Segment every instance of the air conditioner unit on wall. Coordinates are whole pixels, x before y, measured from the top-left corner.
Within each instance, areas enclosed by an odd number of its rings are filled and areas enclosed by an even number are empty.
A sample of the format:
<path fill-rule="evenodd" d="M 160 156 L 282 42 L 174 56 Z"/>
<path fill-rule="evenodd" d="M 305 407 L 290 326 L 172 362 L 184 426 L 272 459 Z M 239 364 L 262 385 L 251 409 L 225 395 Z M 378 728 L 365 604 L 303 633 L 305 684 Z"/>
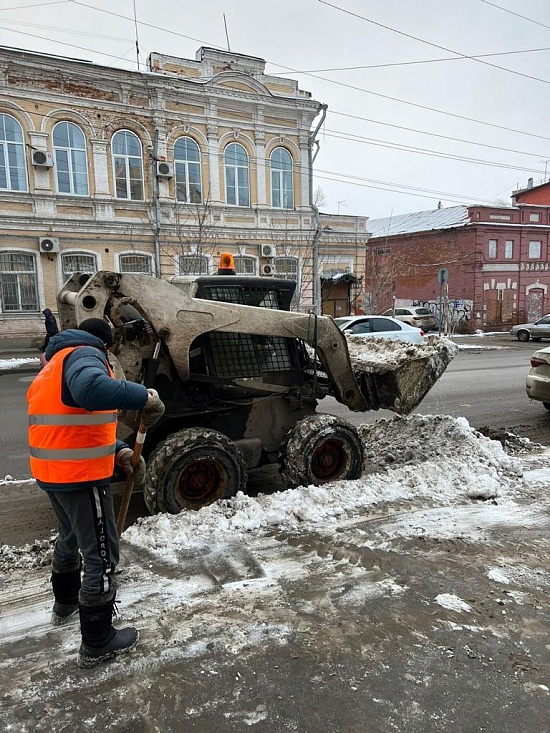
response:
<path fill-rule="evenodd" d="M 157 161 L 156 166 L 156 174 L 157 178 L 172 178 L 174 174 L 172 165 L 166 162 L 161 161 Z"/>
<path fill-rule="evenodd" d="M 277 256 L 276 247 L 273 245 L 265 244 L 261 244 L 260 247 L 260 256 L 264 258 L 272 258 Z"/>
<path fill-rule="evenodd" d="M 39 251 L 42 253 L 59 253 L 60 249 L 59 239 L 54 237 L 39 237 Z"/>
<path fill-rule="evenodd" d="M 260 269 L 261 275 L 266 276 L 271 276 L 275 275 L 275 269 L 274 264 L 270 263 L 272 264 L 262 264 Z"/>
<path fill-rule="evenodd" d="M 36 167 L 50 168 L 54 166 L 54 158 L 52 153 L 44 150 L 38 150 L 34 149 L 36 150 L 32 150 L 32 165 Z"/>

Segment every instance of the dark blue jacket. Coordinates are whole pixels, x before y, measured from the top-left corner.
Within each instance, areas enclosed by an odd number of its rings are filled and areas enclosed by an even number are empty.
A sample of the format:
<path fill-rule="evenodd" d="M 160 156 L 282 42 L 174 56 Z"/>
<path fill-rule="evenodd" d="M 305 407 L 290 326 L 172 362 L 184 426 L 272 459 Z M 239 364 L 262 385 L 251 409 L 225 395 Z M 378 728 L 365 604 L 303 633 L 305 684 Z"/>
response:
<path fill-rule="evenodd" d="M 79 346 L 65 358 L 63 367 L 62 388 L 62 402 L 71 407 L 79 407 L 89 411 L 106 410 L 142 410 L 148 398 L 147 389 L 142 385 L 129 381 L 115 379 L 110 376 L 107 364 L 107 352 L 101 339 L 89 333 L 75 329 L 68 329 L 52 337 L 45 351 L 46 360 L 50 360 L 55 354 L 64 349 Z M 67 484 L 59 485 L 36 481 L 40 488 L 50 491 L 72 490 L 98 484 L 91 482 L 71 484 L 69 476 Z M 116 452 L 127 445 L 121 441 L 117 440 Z"/>

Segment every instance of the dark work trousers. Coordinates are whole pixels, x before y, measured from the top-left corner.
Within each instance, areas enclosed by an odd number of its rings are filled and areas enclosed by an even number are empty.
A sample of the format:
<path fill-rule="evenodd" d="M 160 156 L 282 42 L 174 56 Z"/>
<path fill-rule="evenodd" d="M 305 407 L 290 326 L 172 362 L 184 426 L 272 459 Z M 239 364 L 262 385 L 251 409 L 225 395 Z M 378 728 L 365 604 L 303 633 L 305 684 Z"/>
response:
<path fill-rule="evenodd" d="M 53 573 L 63 573 L 77 569 L 80 565 L 79 549 L 82 555 L 84 568 L 81 590 L 81 594 L 96 596 L 110 592 L 115 569 L 119 560 L 119 544 L 110 485 L 101 485 L 72 491 L 47 492 L 57 518 L 59 532 L 55 545 L 52 564 Z"/>

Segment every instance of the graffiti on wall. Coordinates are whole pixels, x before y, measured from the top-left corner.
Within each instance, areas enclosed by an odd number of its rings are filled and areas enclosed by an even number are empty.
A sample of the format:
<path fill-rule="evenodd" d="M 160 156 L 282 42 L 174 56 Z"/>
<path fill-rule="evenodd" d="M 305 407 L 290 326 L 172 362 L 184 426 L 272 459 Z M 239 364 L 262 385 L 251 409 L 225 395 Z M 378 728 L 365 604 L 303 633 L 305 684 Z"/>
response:
<path fill-rule="evenodd" d="M 412 306 L 420 306 L 428 308 L 432 311 L 438 325 L 445 326 L 447 323 L 447 327 L 453 331 L 466 329 L 472 317 L 472 312 L 473 302 L 468 300 L 454 300 L 448 299 L 446 312 L 441 309 L 446 306 L 437 299 L 436 300 L 412 301 Z"/>

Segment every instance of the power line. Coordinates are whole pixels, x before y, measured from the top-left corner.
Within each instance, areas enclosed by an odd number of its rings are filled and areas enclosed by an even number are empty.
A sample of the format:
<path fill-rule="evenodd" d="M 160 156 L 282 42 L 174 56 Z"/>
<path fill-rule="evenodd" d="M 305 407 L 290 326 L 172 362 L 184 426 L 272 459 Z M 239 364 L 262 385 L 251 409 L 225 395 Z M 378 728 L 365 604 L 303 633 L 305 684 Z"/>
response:
<path fill-rule="evenodd" d="M 545 28 L 550 29 L 550 26 L 518 13 L 503 7 L 487 0 L 479 0 L 483 3 L 496 8 L 504 12 L 506 12 L 517 17 Z"/>
<path fill-rule="evenodd" d="M 427 105 L 423 105 L 376 92 L 352 85 L 330 79 L 313 73 L 305 72 L 273 62 L 268 62 L 275 67 L 284 69 L 296 74 L 304 74 L 313 78 L 381 98 L 432 112 L 501 130 L 544 140 L 550 141 L 549 137 L 488 122 L 431 107 Z M 199 39 L 188 36 L 179 32 L 142 21 L 138 24 L 203 44 L 207 43 Z M 84 3 L 79 0 L 67 0 L 67 2 L 133 22 L 133 18 L 106 10 Z M 209 46 L 220 50 L 224 50 L 220 45 L 210 43 Z M 51 39 L 42 39 L 56 42 Z"/>
<path fill-rule="evenodd" d="M 550 80 L 543 79 L 526 74 L 491 63 L 475 56 L 471 56 L 421 38 L 373 20 L 359 14 L 347 10 L 341 7 L 328 2 L 325 0 L 317 0 L 322 4 L 371 24 L 402 36 L 430 46 L 447 52 L 454 53 L 463 58 L 471 60 L 505 72 L 550 85 Z"/>
<path fill-rule="evenodd" d="M 492 149 L 540 158 L 540 154 L 531 153 L 475 141 L 449 136 L 408 127 L 361 116 L 331 110 L 331 114 L 367 122 L 397 129 L 439 138 L 446 140 L 484 147 Z"/>
<path fill-rule="evenodd" d="M 529 168 L 491 161 L 470 158 L 449 153 L 420 148 L 392 142 L 364 137 L 353 133 L 347 134 L 327 129 L 326 133 L 328 137 L 367 144 L 377 147 L 382 147 L 407 152 L 452 160 L 480 165 L 509 169 L 532 173 L 542 173 L 542 170 Z"/>
<path fill-rule="evenodd" d="M 550 47 L 539 48 L 490 53 L 459 57 L 455 56 L 441 58 L 379 64 L 374 64 L 344 67 L 338 67 L 318 69 L 303 70 L 299 73 L 323 73 L 341 71 L 348 71 L 374 69 L 383 68 L 400 67 L 412 65 L 419 65 L 444 62 L 453 61 L 462 61 L 470 59 L 476 59 L 488 57 L 523 54 L 529 53 L 550 51 Z M 281 72 L 281 74 L 287 74 L 293 72 Z"/>

